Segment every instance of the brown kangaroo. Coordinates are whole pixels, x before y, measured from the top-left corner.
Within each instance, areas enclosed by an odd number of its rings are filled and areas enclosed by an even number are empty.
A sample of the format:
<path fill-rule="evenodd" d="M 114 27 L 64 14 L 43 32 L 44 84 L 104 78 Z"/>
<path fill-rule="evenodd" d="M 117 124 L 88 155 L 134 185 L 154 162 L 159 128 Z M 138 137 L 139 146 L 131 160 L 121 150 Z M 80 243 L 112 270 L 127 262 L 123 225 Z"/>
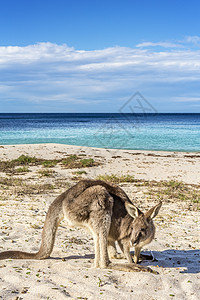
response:
<path fill-rule="evenodd" d="M 137 265 L 140 255 L 141 248 L 145 245 L 151 242 L 154 237 L 155 231 L 155 227 L 152 220 L 158 213 L 162 203 L 161 202 L 144 214 L 132 203 L 126 194 L 119 186 L 99 180 L 83 180 L 70 188 L 60 195 L 53 201 L 48 210 L 43 228 L 41 245 L 39 251 L 35 253 L 30 253 L 19 251 L 5 251 L 0 253 L 0 259 L 5 259 L 9 258 L 16 259 L 44 259 L 49 257 L 53 249 L 57 229 L 61 220 L 65 219 L 70 226 L 84 227 L 90 230 L 93 236 L 95 248 L 95 268 L 109 268 L 126 271 L 148 271 L 153 272 L 150 268 Z M 109 258 L 118 258 L 115 243 L 117 241 L 123 254 L 128 259 L 128 264 L 111 264 Z M 135 246 L 134 264 L 130 252 L 130 246 Z"/>

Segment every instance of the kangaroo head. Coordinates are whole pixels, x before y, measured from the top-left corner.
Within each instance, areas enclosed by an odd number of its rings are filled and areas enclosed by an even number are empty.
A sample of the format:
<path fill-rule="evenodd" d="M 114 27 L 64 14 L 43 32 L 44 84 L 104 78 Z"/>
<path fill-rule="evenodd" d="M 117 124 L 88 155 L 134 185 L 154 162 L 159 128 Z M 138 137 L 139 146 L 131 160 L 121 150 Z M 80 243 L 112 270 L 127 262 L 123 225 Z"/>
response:
<path fill-rule="evenodd" d="M 144 213 L 138 208 L 134 205 L 126 201 L 125 206 L 127 211 L 132 218 L 133 216 L 133 221 L 131 225 L 132 232 L 131 233 L 130 240 L 131 246 L 135 246 L 140 248 L 147 244 L 151 242 L 154 237 L 155 233 L 155 227 L 153 223 L 153 218 L 157 215 L 162 204 L 162 202 L 161 202 L 155 206 L 145 213 Z"/>

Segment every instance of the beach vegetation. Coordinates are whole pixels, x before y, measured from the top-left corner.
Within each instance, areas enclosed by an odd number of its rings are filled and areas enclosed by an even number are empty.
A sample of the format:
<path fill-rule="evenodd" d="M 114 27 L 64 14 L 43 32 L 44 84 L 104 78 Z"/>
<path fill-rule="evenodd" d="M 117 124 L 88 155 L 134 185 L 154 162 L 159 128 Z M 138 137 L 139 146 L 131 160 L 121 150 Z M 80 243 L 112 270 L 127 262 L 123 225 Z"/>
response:
<path fill-rule="evenodd" d="M 187 201 L 191 203 L 195 203 L 200 204 L 200 192 L 199 185 L 192 185 L 186 184 L 180 181 L 171 180 L 169 181 L 159 181 L 161 182 L 151 181 L 145 183 L 148 188 L 145 194 L 149 195 L 152 199 L 156 198 L 156 197 L 163 201 Z"/>
<path fill-rule="evenodd" d="M 78 156 L 76 155 L 71 155 L 66 158 L 62 160 L 62 163 L 65 167 L 70 168 L 74 168 L 72 167 L 76 166 L 77 160 L 78 160 Z"/>
<path fill-rule="evenodd" d="M 41 176 L 50 177 L 54 174 L 55 174 L 55 171 L 54 170 L 44 169 L 42 170 L 38 170 L 38 174 Z"/>
<path fill-rule="evenodd" d="M 0 161 L 0 171 L 2 172 L 11 173 L 15 173 L 16 171 L 16 169 L 15 168 L 19 166 L 35 166 L 42 165 L 45 167 L 53 167 L 62 160 L 49 160 L 37 158 L 35 156 L 33 157 L 28 156 L 24 155 L 21 155 L 16 159 L 5 161 Z M 24 169 L 25 171 L 25 168 Z"/>
<path fill-rule="evenodd" d="M 42 162 L 43 167 L 47 168 L 51 168 L 56 166 L 57 164 L 58 163 L 62 160 L 45 160 L 43 161 Z"/>
<path fill-rule="evenodd" d="M 15 168 L 19 166 L 24 166 L 37 165 L 41 164 L 41 162 L 42 160 L 35 157 L 25 156 L 27 155 L 21 155 L 16 159 L 5 161 L 0 161 L 0 171 L 2 172 L 11 173 L 15 173 L 16 171 L 16 169 Z"/>
<path fill-rule="evenodd" d="M 60 163 L 66 168 L 79 168 L 90 167 L 95 166 L 100 164 L 96 162 L 95 162 L 93 158 L 85 158 L 83 159 L 75 154 L 73 155 L 69 155 L 67 158 L 63 159 L 55 159 L 49 160 L 33 157 L 26 155 L 22 155 L 20 156 L 16 159 L 5 161 L 0 161 L 0 172 L 4 172 L 13 174 L 16 173 L 16 167 L 20 166 L 23 167 L 24 165 L 24 169 L 18 169 L 17 173 L 18 172 L 26 172 L 25 166 L 36 166 L 41 165 L 45 168 L 51 168 L 55 167 L 58 163 Z"/>
<path fill-rule="evenodd" d="M 176 201 L 187 202 L 189 203 L 197 209 L 200 209 L 200 185 L 192 185 L 186 184 L 180 181 L 173 180 L 165 181 L 158 181 L 152 180 L 152 181 L 137 179 L 132 175 L 125 175 L 119 176 L 115 174 L 109 175 L 99 175 L 96 179 L 110 182 L 118 184 L 126 182 L 131 183 L 136 187 L 137 187 L 138 191 L 142 191 L 148 198 L 154 201 L 159 200 L 165 202 L 172 202 Z"/>
<path fill-rule="evenodd" d="M 87 158 L 81 159 L 79 156 L 75 155 L 70 155 L 70 156 L 62 160 L 62 164 L 63 164 L 65 168 L 79 168 L 90 167 L 98 165 L 98 163 L 93 160 L 95 159 L 91 158 Z"/>
<path fill-rule="evenodd" d="M 86 174 L 88 173 L 84 170 L 79 170 L 81 171 L 76 171 L 72 173 L 75 175 L 81 175 Z"/>
<path fill-rule="evenodd" d="M 80 162 L 82 165 L 82 167 L 91 167 L 95 165 L 95 163 L 94 159 L 90 158 L 86 159 L 81 159 Z"/>
<path fill-rule="evenodd" d="M 15 171 L 17 173 L 25 173 L 30 172 L 29 168 L 27 166 L 23 166 L 23 167 L 16 168 Z"/>
<path fill-rule="evenodd" d="M 41 176 L 50 177 L 54 174 L 55 174 L 55 171 L 54 170 L 44 169 L 40 169 L 42 170 L 38 170 L 38 174 Z"/>
<path fill-rule="evenodd" d="M 12 163 L 16 163 L 18 165 L 24 165 L 31 164 L 35 164 L 41 161 L 41 160 L 36 158 L 35 156 L 33 157 L 31 157 L 26 155 L 22 155 L 18 157 L 18 158 L 11 161 Z"/>
<path fill-rule="evenodd" d="M 115 183 L 130 182 L 128 183 L 132 182 L 135 182 L 135 178 L 134 176 L 129 174 L 125 175 L 121 175 L 119 176 L 115 174 L 110 174 L 112 175 L 100 175 L 96 178 L 99 180 L 107 181 L 110 182 Z"/>
<path fill-rule="evenodd" d="M 53 184 L 45 183 L 36 183 L 38 184 L 26 182 L 22 178 L 4 177 L 0 177 L 0 188 L 3 190 L 8 190 L 7 192 L 11 191 L 11 193 L 16 195 L 19 196 L 24 195 L 39 194 L 48 193 L 48 191 L 52 191 L 55 188 Z"/>
<path fill-rule="evenodd" d="M 78 176 L 74 176 L 70 179 L 76 182 L 80 181 L 81 180 L 86 179 L 84 178 L 80 175 Z"/>
<path fill-rule="evenodd" d="M 39 225 L 35 224 L 30 224 L 31 227 L 35 229 L 40 229 L 41 227 Z"/>
<path fill-rule="evenodd" d="M 55 176 L 53 180 L 54 184 L 54 188 L 59 190 L 60 189 L 64 189 L 62 188 L 67 189 L 70 187 L 71 187 L 72 184 L 67 181 L 66 182 L 66 178 L 55 178 Z"/>

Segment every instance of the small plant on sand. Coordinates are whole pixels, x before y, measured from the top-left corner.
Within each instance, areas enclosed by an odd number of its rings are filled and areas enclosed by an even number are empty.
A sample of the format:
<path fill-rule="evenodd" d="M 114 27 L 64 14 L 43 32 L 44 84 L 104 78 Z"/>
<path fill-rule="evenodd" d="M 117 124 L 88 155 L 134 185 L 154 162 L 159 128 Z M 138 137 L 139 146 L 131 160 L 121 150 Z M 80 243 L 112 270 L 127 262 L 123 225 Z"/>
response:
<path fill-rule="evenodd" d="M 40 229 L 40 226 L 36 224 L 30 224 L 31 227 L 35 229 Z"/>
<path fill-rule="evenodd" d="M 15 171 L 17 173 L 25 173 L 30 172 L 30 171 L 27 166 L 22 166 L 24 167 L 16 168 Z"/>
<path fill-rule="evenodd" d="M 60 163 L 66 168 L 70 169 L 77 168 L 90 167 L 95 166 L 100 164 L 96 162 L 91 158 L 84 158 L 84 159 L 80 157 L 75 154 L 73 154 L 64 159 L 57 159 L 49 160 L 33 157 L 26 155 L 22 155 L 15 159 L 7 161 L 0 161 L 0 172 L 5 172 L 9 174 L 11 173 L 12 174 L 16 173 L 16 167 L 19 166 L 36 166 L 41 165 L 45 168 L 50 168 L 54 167 L 59 163 Z M 19 169 L 18 173 L 23 172 L 21 173 L 25 172 L 25 167 L 23 171 L 23 169 Z"/>
<path fill-rule="evenodd" d="M 16 171 L 15 167 L 20 166 L 33 166 L 42 165 L 45 167 L 54 167 L 57 163 L 61 162 L 61 158 L 60 160 L 53 159 L 55 160 L 46 160 L 34 157 L 33 157 L 26 155 L 22 155 L 15 159 L 7 161 L 0 161 L 0 171 L 2 172 L 13 173 L 13 175 Z"/>
<path fill-rule="evenodd" d="M 25 195 L 25 194 L 29 195 L 34 194 L 47 193 L 55 188 L 52 184 L 35 184 L 24 181 L 24 179 L 11 177 L 0 177 L 0 188 L 4 190 L 9 191 L 9 190 L 13 193 L 11 194 L 21 195 Z M 65 186 L 68 187 L 68 184 L 65 180 Z M 64 182 L 63 185 L 64 187 Z"/>
<path fill-rule="evenodd" d="M 38 173 L 39 174 L 42 176 L 49 177 L 50 177 L 56 172 L 54 170 L 44 169 L 43 170 L 39 170 Z"/>
<path fill-rule="evenodd" d="M 62 164 L 66 167 L 70 167 L 69 168 L 74 165 L 77 160 L 78 160 L 78 156 L 76 155 L 70 155 L 70 156 L 62 160 Z"/>
<path fill-rule="evenodd" d="M 39 161 L 38 160 L 36 157 L 32 157 L 24 155 L 21 155 L 21 156 L 14 160 L 11 161 L 14 163 L 18 163 L 18 165 L 21 165 L 34 164 Z"/>
<path fill-rule="evenodd" d="M 82 165 L 82 167 L 92 167 L 93 166 L 95 162 L 94 163 L 94 159 L 90 158 L 86 159 L 81 159 L 80 162 Z"/>
<path fill-rule="evenodd" d="M 47 168 L 51 168 L 56 166 L 59 161 L 60 160 L 46 160 L 42 162 L 43 167 Z"/>
<path fill-rule="evenodd" d="M 97 178 L 97 179 L 106 181 L 115 183 L 130 182 L 135 182 L 135 179 L 133 175 L 123 175 L 119 176 L 115 174 L 110 174 L 112 175 L 99 175 Z"/>
<path fill-rule="evenodd" d="M 11 173 L 15 173 L 15 167 L 20 166 L 37 165 L 41 164 L 41 159 L 35 158 L 37 157 L 31 157 L 26 155 L 22 155 L 15 159 L 7 161 L 0 161 L 0 171 L 3 172 Z"/>
<path fill-rule="evenodd" d="M 185 186 L 183 182 L 172 180 L 168 181 L 164 181 L 162 182 L 163 186 L 165 186 L 174 191 L 180 189 L 182 189 L 180 190 L 184 189 L 184 185 Z"/>
<path fill-rule="evenodd" d="M 91 158 L 87 158 L 81 159 L 76 155 L 71 155 L 65 159 L 62 160 L 62 164 L 67 168 L 75 168 L 92 167 L 92 166 L 99 165 L 94 161 L 95 160 Z"/>
<path fill-rule="evenodd" d="M 150 195 L 151 199 L 159 198 L 160 200 L 175 201 L 188 201 L 188 202 L 197 204 L 196 207 L 198 209 L 200 202 L 200 198 L 199 185 L 189 185 L 179 181 L 172 180 L 168 181 L 162 181 L 158 182 L 154 181 L 150 181 L 146 187 L 148 187 L 148 190 L 144 193 Z"/>
<path fill-rule="evenodd" d="M 74 175 L 78 175 L 87 174 L 87 172 L 83 170 L 81 170 L 79 171 L 73 172 Z"/>

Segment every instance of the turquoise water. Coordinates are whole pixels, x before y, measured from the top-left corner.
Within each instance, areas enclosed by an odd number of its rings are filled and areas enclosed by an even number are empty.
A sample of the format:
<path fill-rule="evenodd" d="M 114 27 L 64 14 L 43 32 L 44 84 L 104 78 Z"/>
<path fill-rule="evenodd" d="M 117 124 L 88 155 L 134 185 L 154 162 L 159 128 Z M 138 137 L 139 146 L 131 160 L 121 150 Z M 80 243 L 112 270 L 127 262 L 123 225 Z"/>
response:
<path fill-rule="evenodd" d="M 50 143 L 58 143 L 74 145 L 121 149 L 150 150 L 185 151 L 200 151 L 200 114 L 113 114 L 0 114 L 0 145 L 23 144 Z"/>

